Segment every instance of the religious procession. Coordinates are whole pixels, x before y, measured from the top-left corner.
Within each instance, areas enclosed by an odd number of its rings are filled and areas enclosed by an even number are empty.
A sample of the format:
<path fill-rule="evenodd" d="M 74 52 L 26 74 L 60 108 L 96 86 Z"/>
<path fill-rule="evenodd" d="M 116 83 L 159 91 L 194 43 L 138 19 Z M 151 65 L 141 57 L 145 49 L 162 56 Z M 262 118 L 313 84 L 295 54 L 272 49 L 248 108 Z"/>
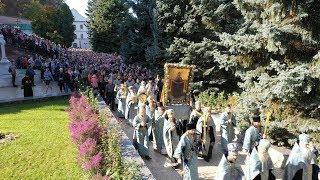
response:
<path fill-rule="evenodd" d="M 0 180 L 76 179 L 105 180 L 303 180 L 320 180 L 319 162 L 320 138 L 320 0 L 299 1 L 295 0 L 186 0 L 182 1 L 164 0 L 0 0 Z"/>
<path fill-rule="evenodd" d="M 117 116 L 134 128 L 132 140 L 140 156 L 146 160 L 151 160 L 150 151 L 154 151 L 168 158 L 169 161 L 164 164 L 165 167 L 177 169 L 182 168 L 183 176 L 183 180 L 195 180 L 199 179 L 198 172 L 198 161 L 204 161 L 209 162 L 212 157 L 217 155 L 213 153 L 213 147 L 219 145 L 216 141 L 216 136 L 221 136 L 219 146 L 222 156 L 215 179 L 220 180 L 239 180 L 243 179 L 252 180 L 272 180 L 277 178 L 273 173 L 274 166 L 273 161 L 268 151 L 271 146 L 266 130 L 267 126 L 262 127 L 262 122 L 269 121 L 270 114 L 266 115 L 266 119 L 261 119 L 260 114 L 253 114 L 250 120 L 252 125 L 245 131 L 244 137 L 240 138 L 237 126 L 237 119 L 236 115 L 231 104 L 227 105 L 223 113 L 219 116 L 213 117 L 211 107 L 202 105 L 200 101 L 197 102 L 198 90 L 191 91 L 190 84 L 192 81 L 194 66 L 174 64 L 166 64 L 164 79 L 150 77 L 147 81 L 136 79 L 132 79 L 132 75 L 129 75 L 126 81 L 122 81 L 116 80 L 114 86 L 111 79 L 109 80 L 110 84 L 106 86 L 106 93 L 102 94 L 110 106 L 117 106 L 116 112 Z M 306 134 L 300 134 L 297 142 L 294 146 L 285 164 L 283 171 L 282 179 L 287 180 L 303 179 L 304 180 L 314 180 L 318 179 L 319 166 L 317 164 L 318 151 L 313 145 L 310 137 Z M 246 156 L 245 165 L 244 170 L 237 160 L 240 152 Z M 111 95 L 113 90 L 116 95 Z M 217 129 L 220 129 L 219 135 Z"/>

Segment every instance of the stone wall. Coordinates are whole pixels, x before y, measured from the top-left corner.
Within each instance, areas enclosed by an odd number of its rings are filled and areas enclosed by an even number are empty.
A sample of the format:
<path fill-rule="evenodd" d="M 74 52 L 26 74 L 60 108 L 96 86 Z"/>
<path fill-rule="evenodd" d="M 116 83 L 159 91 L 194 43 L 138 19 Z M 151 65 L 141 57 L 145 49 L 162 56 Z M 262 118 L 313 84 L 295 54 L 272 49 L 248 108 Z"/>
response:
<path fill-rule="evenodd" d="M 121 148 L 122 158 L 127 161 L 134 161 L 137 165 L 141 167 L 140 173 L 141 177 L 141 179 L 146 180 L 151 180 L 155 179 L 150 171 L 140 156 L 137 151 L 134 147 L 131 141 L 127 136 L 121 129 L 119 133 L 121 136 Z M 99 105 L 99 111 L 103 114 L 107 113 L 108 114 L 112 114 L 111 110 L 107 107 L 105 103 L 102 99 L 103 98 L 98 97 Z M 107 119 L 113 124 L 118 124 L 118 122 L 114 116 L 113 114 L 111 119 Z"/>

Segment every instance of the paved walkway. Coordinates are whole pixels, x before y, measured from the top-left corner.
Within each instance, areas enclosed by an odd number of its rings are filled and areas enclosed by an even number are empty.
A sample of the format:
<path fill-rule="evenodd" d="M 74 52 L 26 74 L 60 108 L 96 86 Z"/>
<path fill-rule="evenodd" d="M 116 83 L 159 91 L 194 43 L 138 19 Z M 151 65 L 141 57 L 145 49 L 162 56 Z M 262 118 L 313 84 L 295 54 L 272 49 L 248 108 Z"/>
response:
<path fill-rule="evenodd" d="M 23 90 L 20 85 L 18 88 L 10 87 L 0 88 L 0 103 L 3 103 L 15 101 L 19 101 L 27 99 L 32 99 L 52 97 L 56 96 L 67 95 L 60 92 L 59 88 L 56 82 L 51 82 L 52 91 L 50 88 L 46 94 L 44 89 L 45 85 L 41 83 L 33 87 L 34 93 L 34 97 L 30 98 L 23 98 Z M 146 164 L 152 173 L 154 177 L 158 180 L 176 180 L 181 179 L 182 170 L 178 170 L 168 167 L 164 167 L 164 164 L 170 160 L 166 157 L 152 150 L 151 151 L 151 161 L 144 160 Z M 205 161 L 201 158 L 198 158 L 198 170 L 200 179 L 215 179 L 217 171 L 217 167 L 221 159 L 222 155 L 220 151 L 220 136 L 219 129 L 217 129 L 216 138 L 217 141 L 213 149 L 213 157 L 209 163 Z M 125 122 L 121 119 L 118 120 L 127 136 L 130 138 L 133 134 L 133 127 Z M 244 163 L 245 159 L 245 155 L 240 153 L 239 161 L 243 169 L 245 169 Z M 277 179 L 281 179 L 282 171 L 281 169 L 275 169 L 274 172 L 277 178 Z M 150 149 L 154 149 L 151 146 Z"/>
<path fill-rule="evenodd" d="M 47 93 L 45 93 L 45 85 L 42 83 L 35 84 L 37 85 L 33 87 L 34 97 L 26 98 L 24 98 L 23 91 L 23 89 L 21 89 L 21 85 L 17 87 L 1 87 L 0 90 L 0 102 L 4 103 L 5 102 L 18 101 L 26 99 L 41 98 L 50 97 L 64 95 L 66 94 L 62 93 L 61 93 L 57 84 L 57 82 L 51 82 L 50 86 L 53 88 L 51 90 L 50 87 Z"/>
<path fill-rule="evenodd" d="M 152 150 L 152 144 L 149 148 L 150 150 L 150 154 L 151 160 L 144 160 L 146 164 L 152 173 L 154 177 L 158 180 L 176 180 L 181 179 L 182 169 L 176 170 L 170 167 L 164 167 L 164 164 L 170 160 L 167 157 L 156 152 Z M 214 146 L 213 151 L 213 156 L 210 162 L 205 162 L 202 158 L 198 158 L 198 171 L 200 179 L 207 180 L 214 180 L 218 170 L 217 168 L 222 157 L 222 154 L 220 150 L 220 132 L 217 132 L 216 140 L 218 140 Z M 118 119 L 118 120 L 122 126 L 123 130 L 130 139 L 133 135 L 134 128 L 130 125 L 126 123 L 123 119 Z M 238 158 L 238 162 L 241 164 L 243 171 L 245 168 L 245 159 L 247 157 L 243 154 L 241 152 Z M 277 178 L 277 179 L 281 179 L 282 171 L 281 169 L 275 169 L 274 172 Z"/>

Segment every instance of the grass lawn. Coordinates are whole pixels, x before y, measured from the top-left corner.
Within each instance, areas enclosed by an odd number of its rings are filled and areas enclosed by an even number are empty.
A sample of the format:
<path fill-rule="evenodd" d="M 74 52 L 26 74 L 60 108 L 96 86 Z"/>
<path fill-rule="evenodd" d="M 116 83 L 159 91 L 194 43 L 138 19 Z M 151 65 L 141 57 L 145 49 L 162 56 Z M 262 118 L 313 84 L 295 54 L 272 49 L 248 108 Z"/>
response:
<path fill-rule="evenodd" d="M 58 100 L 51 100 L 47 102 L 30 102 L 22 104 L 5 106 L 0 106 L 0 132 L 6 133 L 11 132 L 19 136 L 19 138 L 11 142 L 0 145 L 0 179 L 84 179 L 88 179 L 76 162 L 77 150 L 70 140 L 69 135 L 67 114 L 64 109 L 69 105 L 66 99 L 60 99 Z"/>

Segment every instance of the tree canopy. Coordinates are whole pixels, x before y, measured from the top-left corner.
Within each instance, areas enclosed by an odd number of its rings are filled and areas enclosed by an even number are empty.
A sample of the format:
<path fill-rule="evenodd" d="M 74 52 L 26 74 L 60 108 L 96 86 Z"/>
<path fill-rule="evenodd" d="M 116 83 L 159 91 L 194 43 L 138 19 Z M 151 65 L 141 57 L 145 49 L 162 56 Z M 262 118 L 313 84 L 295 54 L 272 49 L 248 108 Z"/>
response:
<path fill-rule="evenodd" d="M 240 120 L 248 120 L 255 110 L 274 112 L 273 119 L 278 127 L 287 127 L 293 119 L 297 122 L 296 132 L 318 132 L 314 129 L 319 125 L 320 111 L 317 105 L 320 101 L 319 73 L 320 7 L 319 0 L 313 0 L 305 2 L 293 0 L 228 0 L 218 1 L 204 0 L 200 1 L 188 0 L 175 1 L 169 0 L 118 0 L 117 6 L 126 7 L 121 13 L 121 19 L 111 22 L 109 12 L 120 12 L 111 6 L 93 8 L 97 13 L 91 10 L 90 22 L 96 22 L 95 14 L 103 14 L 99 26 L 113 27 L 112 36 L 120 39 L 114 47 L 116 52 L 120 52 L 128 63 L 143 63 L 150 66 L 162 68 L 165 62 L 173 62 L 185 64 L 193 64 L 197 66 L 195 74 L 195 87 L 203 89 L 213 88 L 218 91 L 237 92 L 238 103 L 237 110 Z M 99 51 L 110 52 L 114 43 L 103 46 L 107 41 L 101 40 L 92 46 L 99 47 Z M 308 128 L 301 129 L 300 124 L 307 122 Z M 98 27 L 90 26 L 91 33 L 97 31 Z M 109 2 L 114 4 L 115 0 L 105 2 Z M 101 30 L 106 33 L 111 31 Z"/>
<path fill-rule="evenodd" d="M 66 46 L 66 47 L 70 47 L 74 39 L 74 35 L 73 16 L 69 7 L 63 0 L 8 0 L 2 0 L 3 4 L 3 9 L 2 14 L 9 16 L 20 17 L 29 19 L 32 21 L 33 31 L 36 34 L 40 36 Z"/>

